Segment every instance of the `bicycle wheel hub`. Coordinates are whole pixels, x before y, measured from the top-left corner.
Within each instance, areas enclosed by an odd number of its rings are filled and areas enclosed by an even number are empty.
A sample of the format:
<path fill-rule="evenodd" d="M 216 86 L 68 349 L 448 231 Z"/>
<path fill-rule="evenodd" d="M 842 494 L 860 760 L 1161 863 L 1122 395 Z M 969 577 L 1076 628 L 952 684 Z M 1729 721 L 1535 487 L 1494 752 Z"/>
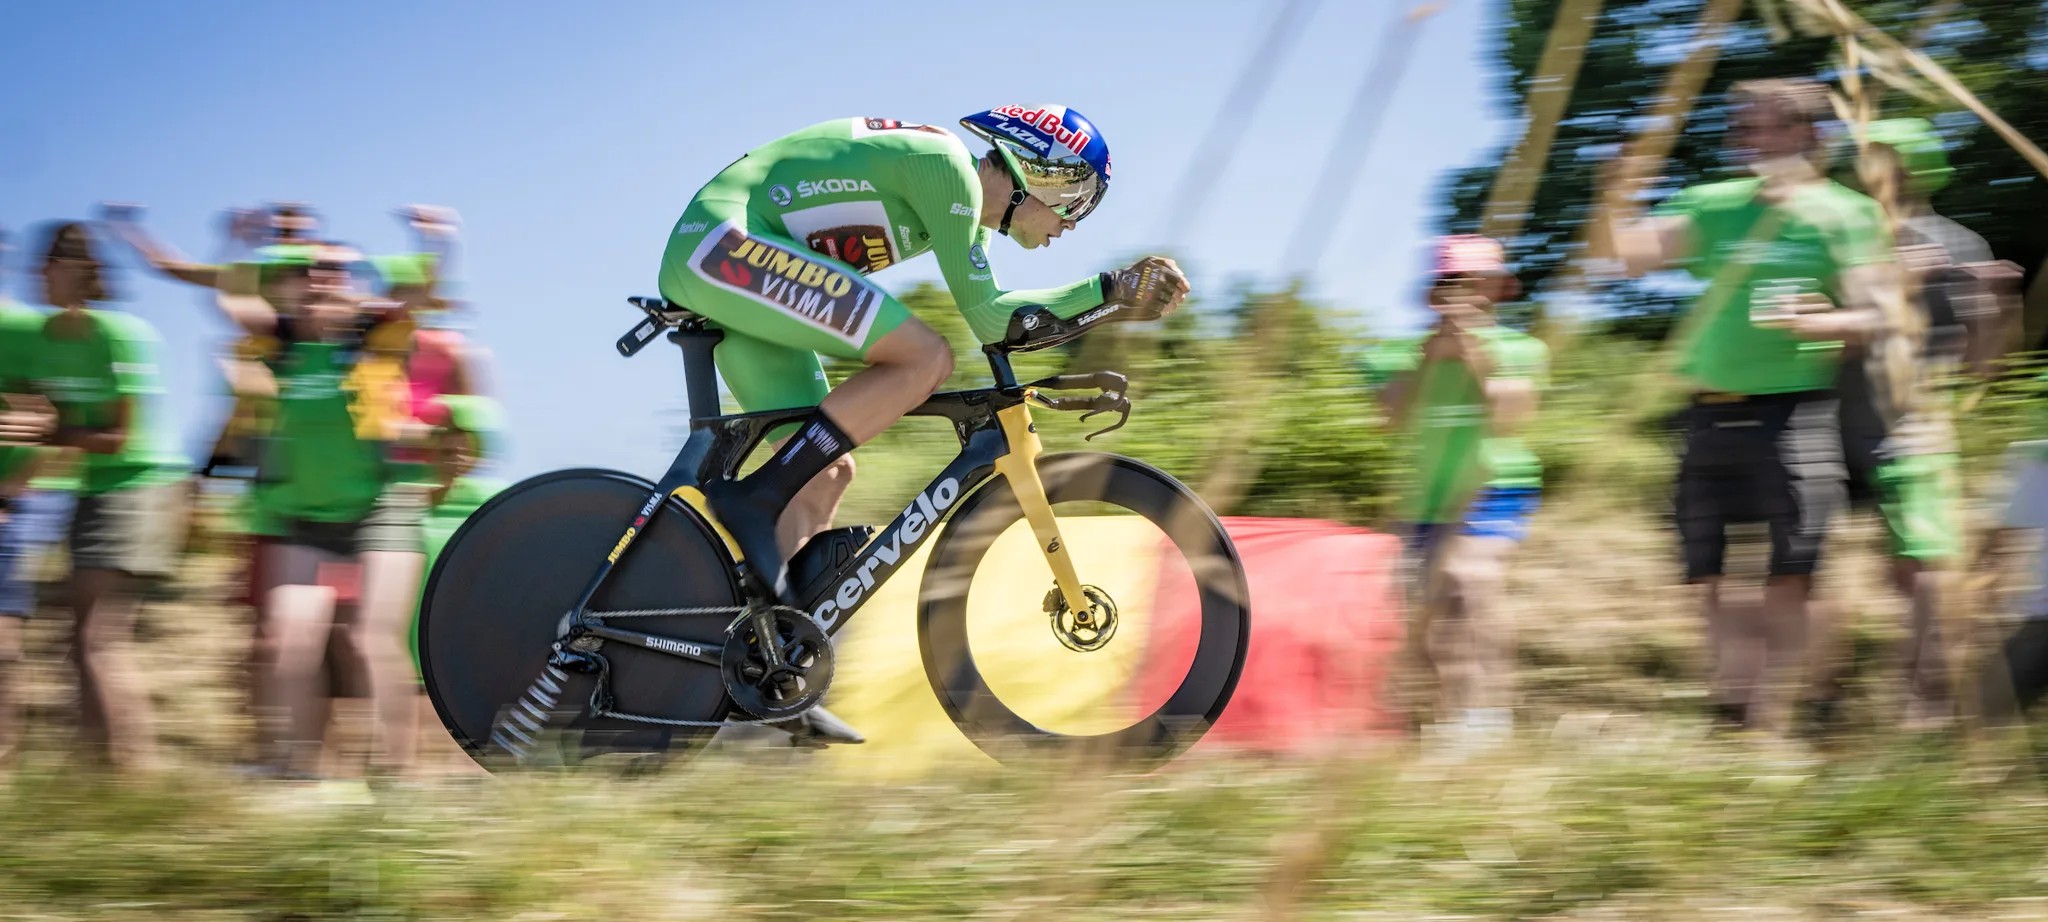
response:
<path fill-rule="evenodd" d="M 1076 612 L 1070 609 L 1061 593 L 1055 588 L 1047 597 L 1046 608 L 1050 615 L 1052 630 L 1064 647 L 1079 652 L 1091 652 L 1102 649 L 1114 636 L 1118 623 L 1117 609 L 1113 600 L 1102 590 L 1093 586 L 1083 586 L 1082 593 L 1090 602 L 1089 608 Z"/>
<path fill-rule="evenodd" d="M 743 709 L 761 718 L 793 717 L 819 703 L 828 688 L 835 668 L 830 638 L 807 615 L 791 610 L 777 610 L 765 618 L 751 615 L 738 621 L 729 632 L 721 656 L 721 672 L 728 695 Z M 764 641 L 761 628 L 763 621 L 773 625 Z M 775 655 L 768 655 L 771 644 Z"/>

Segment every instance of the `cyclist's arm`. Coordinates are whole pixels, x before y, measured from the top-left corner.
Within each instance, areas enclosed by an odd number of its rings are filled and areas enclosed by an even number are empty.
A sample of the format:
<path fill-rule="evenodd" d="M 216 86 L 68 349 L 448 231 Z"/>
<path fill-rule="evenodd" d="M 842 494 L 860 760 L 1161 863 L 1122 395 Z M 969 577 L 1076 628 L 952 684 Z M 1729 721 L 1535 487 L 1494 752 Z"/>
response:
<path fill-rule="evenodd" d="M 1062 320 L 1072 320 L 1104 304 L 1100 275 L 1051 289 L 1002 291 L 995 282 L 985 249 L 989 236 L 976 220 L 981 208 L 981 190 L 971 170 L 963 170 L 956 155 L 935 153 L 910 155 L 904 158 L 905 200 L 925 224 L 932 236 L 934 252 L 953 298 L 978 340 L 986 344 L 1001 341 L 1009 334 L 1012 317 L 1031 308 L 1041 308 Z M 975 265 L 975 248 L 985 248 L 979 255 L 980 266 Z"/>

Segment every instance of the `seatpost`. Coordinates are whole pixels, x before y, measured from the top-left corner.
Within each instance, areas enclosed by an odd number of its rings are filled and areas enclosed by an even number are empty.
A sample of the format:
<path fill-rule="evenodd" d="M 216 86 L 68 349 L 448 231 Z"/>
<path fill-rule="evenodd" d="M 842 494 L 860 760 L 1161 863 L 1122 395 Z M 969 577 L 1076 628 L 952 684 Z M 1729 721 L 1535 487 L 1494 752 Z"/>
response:
<path fill-rule="evenodd" d="M 714 358 L 715 347 L 722 338 L 722 331 L 705 327 L 701 322 L 691 322 L 667 334 L 667 338 L 678 345 L 684 353 L 686 394 L 693 423 L 706 418 L 720 415 L 719 397 L 717 388 Z"/>

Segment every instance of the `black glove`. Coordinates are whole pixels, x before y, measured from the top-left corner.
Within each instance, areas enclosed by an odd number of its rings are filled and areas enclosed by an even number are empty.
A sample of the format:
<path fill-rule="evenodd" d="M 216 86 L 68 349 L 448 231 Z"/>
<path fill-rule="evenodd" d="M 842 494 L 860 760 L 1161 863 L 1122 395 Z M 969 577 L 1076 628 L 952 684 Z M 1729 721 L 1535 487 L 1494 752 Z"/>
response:
<path fill-rule="evenodd" d="M 1165 257 L 1149 256 L 1141 259 L 1125 269 L 1104 273 L 1102 284 L 1106 304 L 1117 304 L 1127 309 L 1121 320 L 1154 320 L 1174 311 L 1189 292 L 1189 282 L 1174 261 Z"/>

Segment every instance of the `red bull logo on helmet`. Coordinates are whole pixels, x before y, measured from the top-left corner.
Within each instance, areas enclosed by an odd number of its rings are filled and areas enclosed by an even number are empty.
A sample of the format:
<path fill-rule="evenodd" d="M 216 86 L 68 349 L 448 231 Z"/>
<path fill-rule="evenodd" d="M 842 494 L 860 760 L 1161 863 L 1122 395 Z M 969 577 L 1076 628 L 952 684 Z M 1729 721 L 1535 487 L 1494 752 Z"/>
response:
<path fill-rule="evenodd" d="M 1067 150 L 1078 154 L 1086 149 L 1093 139 L 1086 129 L 1069 128 L 1065 123 L 1066 110 L 1058 108 L 1027 108 L 1016 105 L 1008 105 L 991 110 L 992 114 L 1020 122 L 1050 136 Z"/>

